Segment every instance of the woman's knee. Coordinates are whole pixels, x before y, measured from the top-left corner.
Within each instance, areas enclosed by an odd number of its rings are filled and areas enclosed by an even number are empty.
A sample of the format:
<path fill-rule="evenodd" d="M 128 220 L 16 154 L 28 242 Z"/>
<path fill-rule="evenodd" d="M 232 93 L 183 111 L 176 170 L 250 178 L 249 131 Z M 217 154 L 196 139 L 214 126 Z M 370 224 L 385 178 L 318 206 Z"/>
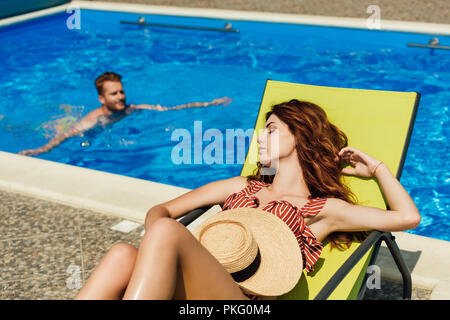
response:
<path fill-rule="evenodd" d="M 142 240 L 145 241 L 152 239 L 152 241 L 158 241 L 167 244 L 175 244 L 179 242 L 183 237 L 187 229 L 177 221 L 171 218 L 167 218 L 163 217 L 165 218 L 160 218 L 154 221 L 147 232 L 145 234 Z"/>
<path fill-rule="evenodd" d="M 117 261 L 134 263 L 137 255 L 137 248 L 129 244 L 125 243 L 115 243 L 110 249 L 107 254 L 109 258 Z"/>

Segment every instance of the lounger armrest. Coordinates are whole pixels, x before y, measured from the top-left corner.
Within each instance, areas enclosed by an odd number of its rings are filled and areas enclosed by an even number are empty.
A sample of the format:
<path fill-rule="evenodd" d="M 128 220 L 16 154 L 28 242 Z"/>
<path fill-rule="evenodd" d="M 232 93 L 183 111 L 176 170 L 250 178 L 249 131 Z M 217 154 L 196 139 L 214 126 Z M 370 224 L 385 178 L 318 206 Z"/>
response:
<path fill-rule="evenodd" d="M 207 206 L 199 208 L 198 208 L 191 211 L 184 216 L 178 221 L 185 226 L 187 226 L 199 217 L 204 213 L 209 210 L 212 206 Z"/>
<path fill-rule="evenodd" d="M 326 300 L 339 284 L 359 261 L 374 245 L 376 245 L 374 254 L 375 256 L 383 240 L 387 245 L 403 278 L 403 299 L 410 299 L 412 290 L 411 277 L 410 273 L 400 253 L 400 251 L 391 233 L 373 230 L 364 241 L 346 261 L 336 273 L 332 276 L 315 298 L 315 300 Z M 373 262 L 375 257 L 373 256 L 371 260 Z M 366 284 L 363 281 L 363 286 Z"/>

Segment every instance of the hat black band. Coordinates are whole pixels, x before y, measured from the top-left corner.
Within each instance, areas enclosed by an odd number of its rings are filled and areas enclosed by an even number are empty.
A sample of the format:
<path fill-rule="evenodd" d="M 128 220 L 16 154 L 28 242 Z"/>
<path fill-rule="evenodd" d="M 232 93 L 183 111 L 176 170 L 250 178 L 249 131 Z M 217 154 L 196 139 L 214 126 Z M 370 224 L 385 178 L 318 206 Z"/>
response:
<path fill-rule="evenodd" d="M 246 280 L 256 273 L 260 265 L 261 259 L 259 248 L 255 257 L 255 258 L 251 264 L 245 268 L 239 271 L 232 273 L 231 274 L 232 278 L 237 282 L 241 282 Z"/>

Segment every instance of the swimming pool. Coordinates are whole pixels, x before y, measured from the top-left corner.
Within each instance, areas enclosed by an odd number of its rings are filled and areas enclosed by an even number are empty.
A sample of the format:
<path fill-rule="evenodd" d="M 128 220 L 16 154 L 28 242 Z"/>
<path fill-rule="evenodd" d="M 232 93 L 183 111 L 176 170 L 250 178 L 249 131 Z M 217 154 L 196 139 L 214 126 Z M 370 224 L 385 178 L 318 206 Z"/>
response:
<path fill-rule="evenodd" d="M 431 35 L 260 22 L 230 21 L 240 33 L 229 33 L 157 28 L 145 28 L 120 24 L 120 20 L 137 21 L 139 14 L 81 10 L 81 29 L 69 30 L 66 26 L 68 14 L 62 13 L 6 27 L 0 28 L 0 91 L 3 95 L 0 105 L 0 150 L 16 153 L 22 149 L 35 148 L 45 144 L 54 132 L 54 125 L 66 126 L 99 105 L 93 82 L 98 75 L 107 70 L 122 74 L 128 102 L 158 104 L 170 106 L 193 101 L 206 101 L 226 95 L 234 99 L 228 107 L 209 107 L 166 112 L 143 110 L 101 130 L 94 130 L 83 137 L 72 138 L 40 158 L 193 189 L 208 182 L 240 174 L 240 163 L 226 164 L 225 154 L 222 164 L 172 164 L 171 151 L 180 142 L 171 140 L 175 128 L 187 128 L 194 136 L 194 121 L 201 119 L 203 132 L 212 127 L 223 132 L 230 128 L 253 129 L 266 79 L 327 86 L 420 92 L 422 97 L 401 180 L 421 211 L 423 218 L 419 227 L 410 232 L 449 241 L 450 177 L 447 163 L 449 159 L 450 53 L 405 47 L 407 42 L 427 43 Z M 146 20 L 156 23 L 201 26 L 221 28 L 228 20 L 167 16 L 146 14 Z M 450 37 L 439 36 L 442 45 L 450 44 Z M 202 149 L 210 142 L 203 142 Z"/>

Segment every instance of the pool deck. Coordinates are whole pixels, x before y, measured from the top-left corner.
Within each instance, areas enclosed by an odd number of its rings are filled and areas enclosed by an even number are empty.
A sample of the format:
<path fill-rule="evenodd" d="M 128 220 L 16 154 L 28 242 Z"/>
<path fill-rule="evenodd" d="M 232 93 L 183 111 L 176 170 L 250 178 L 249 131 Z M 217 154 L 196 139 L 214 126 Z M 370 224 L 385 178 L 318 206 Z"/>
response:
<path fill-rule="evenodd" d="M 0 299 L 72 299 L 76 293 L 76 270 L 83 284 L 99 260 L 114 243 L 125 242 L 138 246 L 144 230 L 143 224 L 147 210 L 153 206 L 184 193 L 189 190 L 172 186 L 34 158 L 4 152 L 0 152 L 0 213 L 2 217 L 0 227 L 0 249 L 5 253 L 0 266 Z M 399 232 L 395 232 L 396 239 L 412 275 L 413 285 L 413 299 L 450 299 L 449 278 L 450 242 Z M 375 264 L 380 267 L 382 280 L 381 289 L 368 290 L 364 299 L 398 299 L 401 295 L 401 277 L 386 247 L 382 246 Z M 138 223 L 127 230 L 119 231 L 111 228 L 124 221 Z M 220 210 L 218 205 L 206 212 L 203 219 Z M 188 227 L 192 230 L 202 219 Z"/>
<path fill-rule="evenodd" d="M 46 9 L 0 20 L 0 26 L 12 24 L 19 22 L 65 11 L 69 8 L 76 8 L 97 10 L 127 12 L 143 14 L 156 14 L 224 19 L 231 21 L 236 20 L 257 21 L 302 24 L 351 28 L 368 29 L 367 18 L 349 17 L 341 17 L 320 15 L 297 14 L 255 11 L 250 10 L 242 11 L 226 9 L 182 7 L 178 6 L 150 5 L 137 3 L 92 1 L 73 1 L 67 4 L 61 5 Z M 390 20 L 384 18 L 380 20 L 380 30 L 389 31 L 399 31 L 419 33 L 424 33 L 432 35 L 450 35 L 450 24 L 427 22 Z M 366 12 L 363 5 L 361 5 L 362 12 Z"/>
<path fill-rule="evenodd" d="M 448 23 L 450 20 L 450 2 L 447 0 L 429 0 L 425 2 L 418 0 L 379 0 L 375 1 L 371 0 L 347 0 L 343 1 L 329 0 L 316 0 L 312 1 L 292 0 L 278 0 L 276 1 L 264 0 L 193 0 L 103 0 L 107 2 L 113 2 L 142 4 L 166 6 L 219 9 L 241 11 L 252 11 L 276 13 L 299 14 L 304 15 L 341 17 L 368 18 L 367 8 L 372 5 L 377 5 L 380 9 L 380 17 L 383 19 L 405 21 L 429 22 L 440 23 Z"/>

